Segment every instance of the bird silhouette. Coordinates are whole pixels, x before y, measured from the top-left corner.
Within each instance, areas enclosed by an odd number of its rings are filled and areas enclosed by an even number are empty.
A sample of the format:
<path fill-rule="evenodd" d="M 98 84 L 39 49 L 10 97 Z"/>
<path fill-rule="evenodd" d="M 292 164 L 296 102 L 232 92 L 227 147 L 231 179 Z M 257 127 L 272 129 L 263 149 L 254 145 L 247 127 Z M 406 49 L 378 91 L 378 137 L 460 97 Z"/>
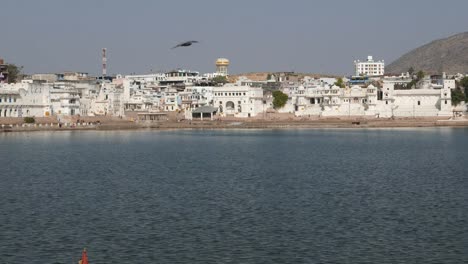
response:
<path fill-rule="evenodd" d="M 180 47 L 186 47 L 190 46 L 195 43 L 198 43 L 198 41 L 193 40 L 189 41 L 183 42 L 171 48 L 174 49 Z"/>

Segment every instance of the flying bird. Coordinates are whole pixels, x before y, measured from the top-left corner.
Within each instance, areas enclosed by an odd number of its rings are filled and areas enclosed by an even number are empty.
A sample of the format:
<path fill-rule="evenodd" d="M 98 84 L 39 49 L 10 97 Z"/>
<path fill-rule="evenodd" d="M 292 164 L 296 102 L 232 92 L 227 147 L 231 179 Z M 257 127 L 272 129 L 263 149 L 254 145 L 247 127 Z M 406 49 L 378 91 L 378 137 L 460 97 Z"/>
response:
<path fill-rule="evenodd" d="M 174 49 L 180 47 L 186 47 L 190 46 L 195 43 L 198 43 L 198 41 L 197 41 L 191 40 L 193 41 L 187 41 L 179 44 L 171 48 Z"/>

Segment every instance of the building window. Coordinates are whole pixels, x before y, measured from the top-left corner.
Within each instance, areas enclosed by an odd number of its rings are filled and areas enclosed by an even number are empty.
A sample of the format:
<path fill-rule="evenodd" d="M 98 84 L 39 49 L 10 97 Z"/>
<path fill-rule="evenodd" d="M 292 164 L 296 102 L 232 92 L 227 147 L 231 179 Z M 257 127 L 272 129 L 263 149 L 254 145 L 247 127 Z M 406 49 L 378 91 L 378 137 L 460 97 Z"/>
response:
<path fill-rule="evenodd" d="M 445 100 L 445 104 L 447 104 L 447 100 Z"/>
<path fill-rule="evenodd" d="M 388 101 L 386 101 L 386 105 L 388 105 Z"/>
<path fill-rule="evenodd" d="M 421 104 L 419 100 L 418 103 L 419 106 Z"/>

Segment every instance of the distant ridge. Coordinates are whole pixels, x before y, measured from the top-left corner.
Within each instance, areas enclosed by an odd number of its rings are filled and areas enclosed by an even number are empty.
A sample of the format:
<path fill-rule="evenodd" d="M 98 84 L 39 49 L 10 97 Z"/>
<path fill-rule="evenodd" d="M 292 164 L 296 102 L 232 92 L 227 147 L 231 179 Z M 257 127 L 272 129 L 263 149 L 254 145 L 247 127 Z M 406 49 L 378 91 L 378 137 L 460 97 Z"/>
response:
<path fill-rule="evenodd" d="M 417 71 L 421 70 L 428 73 L 440 73 L 444 72 L 452 74 L 468 72 L 468 32 L 457 34 L 447 38 L 436 40 L 415 49 L 405 54 L 398 59 L 387 66 L 385 68 L 386 73 L 391 73 L 398 74 L 403 72 L 407 72 L 410 67 L 412 67 Z"/>

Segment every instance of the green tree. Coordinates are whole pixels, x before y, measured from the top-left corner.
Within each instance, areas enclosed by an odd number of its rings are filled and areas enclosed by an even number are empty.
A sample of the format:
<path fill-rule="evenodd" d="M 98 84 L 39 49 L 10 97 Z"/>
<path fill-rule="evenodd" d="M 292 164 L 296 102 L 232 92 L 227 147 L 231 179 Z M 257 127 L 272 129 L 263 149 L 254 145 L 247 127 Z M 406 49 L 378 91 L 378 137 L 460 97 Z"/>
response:
<path fill-rule="evenodd" d="M 7 66 L 6 70 L 8 74 L 8 81 L 9 83 L 13 83 L 17 81 L 18 81 L 19 78 L 21 74 L 23 67 L 18 66 L 14 64 L 7 64 Z"/>
<path fill-rule="evenodd" d="M 343 80 L 340 76 L 340 78 L 338 78 L 336 82 L 333 84 L 341 88 L 345 88 L 345 85 Z"/>
<path fill-rule="evenodd" d="M 413 80 L 406 85 L 406 89 L 411 89 L 416 85 L 424 78 L 425 74 L 422 70 L 418 71 L 416 75 L 416 79 L 411 79 Z M 414 70 L 412 66 L 408 71 L 409 73 L 411 69 L 412 70 L 414 74 Z M 412 78 L 413 78 L 413 74 L 411 73 L 410 72 L 411 77 Z"/>
<path fill-rule="evenodd" d="M 405 89 L 412 89 L 412 87 L 416 85 L 418 81 L 417 80 L 413 80 L 407 84 Z"/>
<path fill-rule="evenodd" d="M 463 78 L 462 78 L 459 83 L 459 84 L 463 89 L 464 87 L 465 98 L 465 102 L 468 102 L 468 76 Z"/>
<path fill-rule="evenodd" d="M 468 88 L 468 76 L 463 78 L 462 78 L 459 83 L 461 87 L 466 88 Z"/>
<path fill-rule="evenodd" d="M 217 76 L 213 78 L 212 77 L 212 81 L 216 84 L 223 84 L 228 83 L 228 80 L 226 76 Z"/>
<path fill-rule="evenodd" d="M 461 102 L 466 100 L 465 95 L 460 88 L 457 88 L 451 91 L 451 97 L 452 105 L 456 106 L 457 105 L 461 103 Z"/>
<path fill-rule="evenodd" d="M 408 70 L 408 72 L 410 75 L 411 77 L 413 75 L 415 71 L 413 67 L 411 66 Z"/>
<path fill-rule="evenodd" d="M 278 90 L 274 91 L 273 90 L 272 96 L 273 94 L 273 105 L 275 109 L 278 109 L 284 107 L 288 99 L 288 95 L 287 95 L 282 92 Z"/>
<path fill-rule="evenodd" d="M 417 72 L 417 81 L 419 81 L 423 79 L 425 75 L 425 73 L 421 70 Z"/>

